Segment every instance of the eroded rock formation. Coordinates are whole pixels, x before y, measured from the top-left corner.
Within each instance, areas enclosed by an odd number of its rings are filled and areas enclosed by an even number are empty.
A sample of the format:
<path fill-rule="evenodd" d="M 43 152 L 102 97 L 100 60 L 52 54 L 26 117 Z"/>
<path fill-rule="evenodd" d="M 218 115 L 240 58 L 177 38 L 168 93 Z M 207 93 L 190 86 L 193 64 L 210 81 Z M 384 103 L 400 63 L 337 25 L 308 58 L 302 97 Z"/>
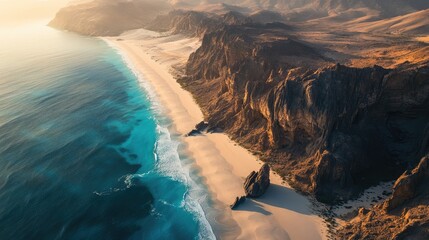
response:
<path fill-rule="evenodd" d="M 358 215 L 345 226 L 338 231 L 337 239 L 395 239 L 429 239 L 429 188 L 427 187 L 429 183 L 429 159 L 427 156 L 422 159 L 417 167 L 410 171 L 406 171 L 396 182 L 393 188 L 394 192 L 392 196 L 382 204 L 377 205 L 371 210 L 367 210 L 361 209 Z"/>
<path fill-rule="evenodd" d="M 255 198 L 261 197 L 266 191 L 268 188 L 270 184 L 270 169 L 269 164 L 265 163 L 258 172 L 252 171 L 246 179 L 244 183 L 244 188 L 246 195 L 246 197 Z"/>
<path fill-rule="evenodd" d="M 412 199 L 419 193 L 418 189 L 421 185 L 425 183 L 425 184 L 429 183 L 429 166 L 429 157 L 427 156 L 422 159 L 417 167 L 411 171 L 407 171 L 402 175 L 398 179 L 395 183 L 393 190 L 393 194 L 383 205 L 384 209 L 388 212 L 407 202 L 408 200 Z"/>
<path fill-rule="evenodd" d="M 229 12 L 223 15 L 218 15 L 205 12 L 176 10 L 163 15 L 160 15 L 144 27 L 147 29 L 160 32 L 166 32 L 168 31 L 174 34 L 184 34 L 193 37 L 203 37 L 207 33 L 213 32 L 226 25 L 239 25 L 252 22 L 251 19 L 237 12 Z"/>

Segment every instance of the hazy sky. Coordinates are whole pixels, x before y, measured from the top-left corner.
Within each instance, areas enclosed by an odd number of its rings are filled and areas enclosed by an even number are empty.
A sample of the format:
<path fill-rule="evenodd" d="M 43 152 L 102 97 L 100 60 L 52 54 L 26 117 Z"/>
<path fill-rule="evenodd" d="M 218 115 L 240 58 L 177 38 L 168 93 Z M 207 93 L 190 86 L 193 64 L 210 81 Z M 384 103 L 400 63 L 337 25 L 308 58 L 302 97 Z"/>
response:
<path fill-rule="evenodd" d="M 7 23 L 22 22 L 40 19 L 48 19 L 53 17 L 58 9 L 66 5 L 70 0 L 0 0 L 0 23 Z"/>

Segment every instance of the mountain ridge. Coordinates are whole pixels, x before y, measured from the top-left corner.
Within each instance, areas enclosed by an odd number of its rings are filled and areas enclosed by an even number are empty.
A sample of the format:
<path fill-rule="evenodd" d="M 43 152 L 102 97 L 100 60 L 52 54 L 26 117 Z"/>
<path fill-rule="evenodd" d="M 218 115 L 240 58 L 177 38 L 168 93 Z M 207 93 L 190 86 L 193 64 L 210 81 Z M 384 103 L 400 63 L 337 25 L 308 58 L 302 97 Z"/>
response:
<path fill-rule="evenodd" d="M 349 0 L 345 1 L 335 0 L 279 0 L 275 1 L 261 0 L 248 0 L 237 5 L 235 1 L 228 1 L 208 0 L 203 2 L 197 1 L 178 1 L 160 0 L 155 4 L 149 0 L 95 0 L 91 1 L 78 2 L 61 9 L 49 24 L 60 29 L 66 29 L 86 35 L 105 36 L 113 36 L 132 29 L 140 28 L 151 22 L 161 13 L 166 13 L 172 10 L 179 10 L 216 13 L 217 14 L 225 14 L 232 11 L 241 13 L 252 18 L 257 21 L 266 23 L 275 21 L 286 22 L 299 22 L 323 19 L 337 19 L 343 22 L 345 18 L 350 24 L 354 21 L 363 22 L 373 22 L 408 14 L 421 10 L 429 9 L 429 3 L 416 0 L 409 1 L 399 0 L 388 1 L 382 0 L 375 1 L 365 0 Z M 429 12 L 423 12 L 419 19 L 424 19 L 429 16 Z"/>

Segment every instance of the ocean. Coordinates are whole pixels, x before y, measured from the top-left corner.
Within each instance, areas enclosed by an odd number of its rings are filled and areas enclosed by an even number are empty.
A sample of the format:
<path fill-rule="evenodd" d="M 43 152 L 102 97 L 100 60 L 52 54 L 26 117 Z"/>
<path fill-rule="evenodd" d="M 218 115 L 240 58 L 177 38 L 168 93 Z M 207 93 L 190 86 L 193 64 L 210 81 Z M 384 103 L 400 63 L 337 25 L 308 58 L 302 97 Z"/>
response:
<path fill-rule="evenodd" d="M 206 216 L 211 203 L 206 187 L 199 183 L 198 174 L 191 166 L 191 160 L 179 149 L 183 148 L 171 128 L 171 124 L 148 87 L 140 83 L 138 77 L 126 64 L 119 54 L 100 39 L 63 32 L 38 24 L 0 28 L 0 240 L 60 239 L 214 239 L 214 235 Z"/>

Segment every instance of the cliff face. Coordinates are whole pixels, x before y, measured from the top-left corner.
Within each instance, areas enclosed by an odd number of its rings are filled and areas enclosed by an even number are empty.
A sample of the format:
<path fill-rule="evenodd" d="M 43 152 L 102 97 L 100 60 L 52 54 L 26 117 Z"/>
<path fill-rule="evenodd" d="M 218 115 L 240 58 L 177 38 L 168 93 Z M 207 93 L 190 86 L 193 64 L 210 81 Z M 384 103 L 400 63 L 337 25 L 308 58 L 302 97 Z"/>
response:
<path fill-rule="evenodd" d="M 398 178 L 393 187 L 393 195 L 384 203 L 383 207 L 385 211 L 389 212 L 395 209 L 410 200 L 415 198 L 418 194 L 422 192 L 421 189 L 419 192 L 419 187 L 427 183 L 429 179 L 429 157 L 427 156 L 422 158 L 418 166 L 411 171 L 406 171 Z"/>
<path fill-rule="evenodd" d="M 334 64 L 320 52 L 301 40 L 288 36 L 288 25 L 274 24 L 264 26 L 248 24 L 240 27 L 230 26 L 204 36 L 201 48 L 191 55 L 186 68 L 187 76 L 178 81 L 191 92 L 202 107 L 209 124 L 223 129 L 238 142 L 259 153 L 281 173 L 289 176 L 293 185 L 303 191 L 315 194 L 319 200 L 329 202 L 352 196 L 362 188 L 381 180 L 395 179 L 407 168 L 415 165 L 417 160 L 428 150 L 427 141 L 429 126 L 429 67 L 422 68 L 384 69 L 380 67 L 354 68 Z"/>

